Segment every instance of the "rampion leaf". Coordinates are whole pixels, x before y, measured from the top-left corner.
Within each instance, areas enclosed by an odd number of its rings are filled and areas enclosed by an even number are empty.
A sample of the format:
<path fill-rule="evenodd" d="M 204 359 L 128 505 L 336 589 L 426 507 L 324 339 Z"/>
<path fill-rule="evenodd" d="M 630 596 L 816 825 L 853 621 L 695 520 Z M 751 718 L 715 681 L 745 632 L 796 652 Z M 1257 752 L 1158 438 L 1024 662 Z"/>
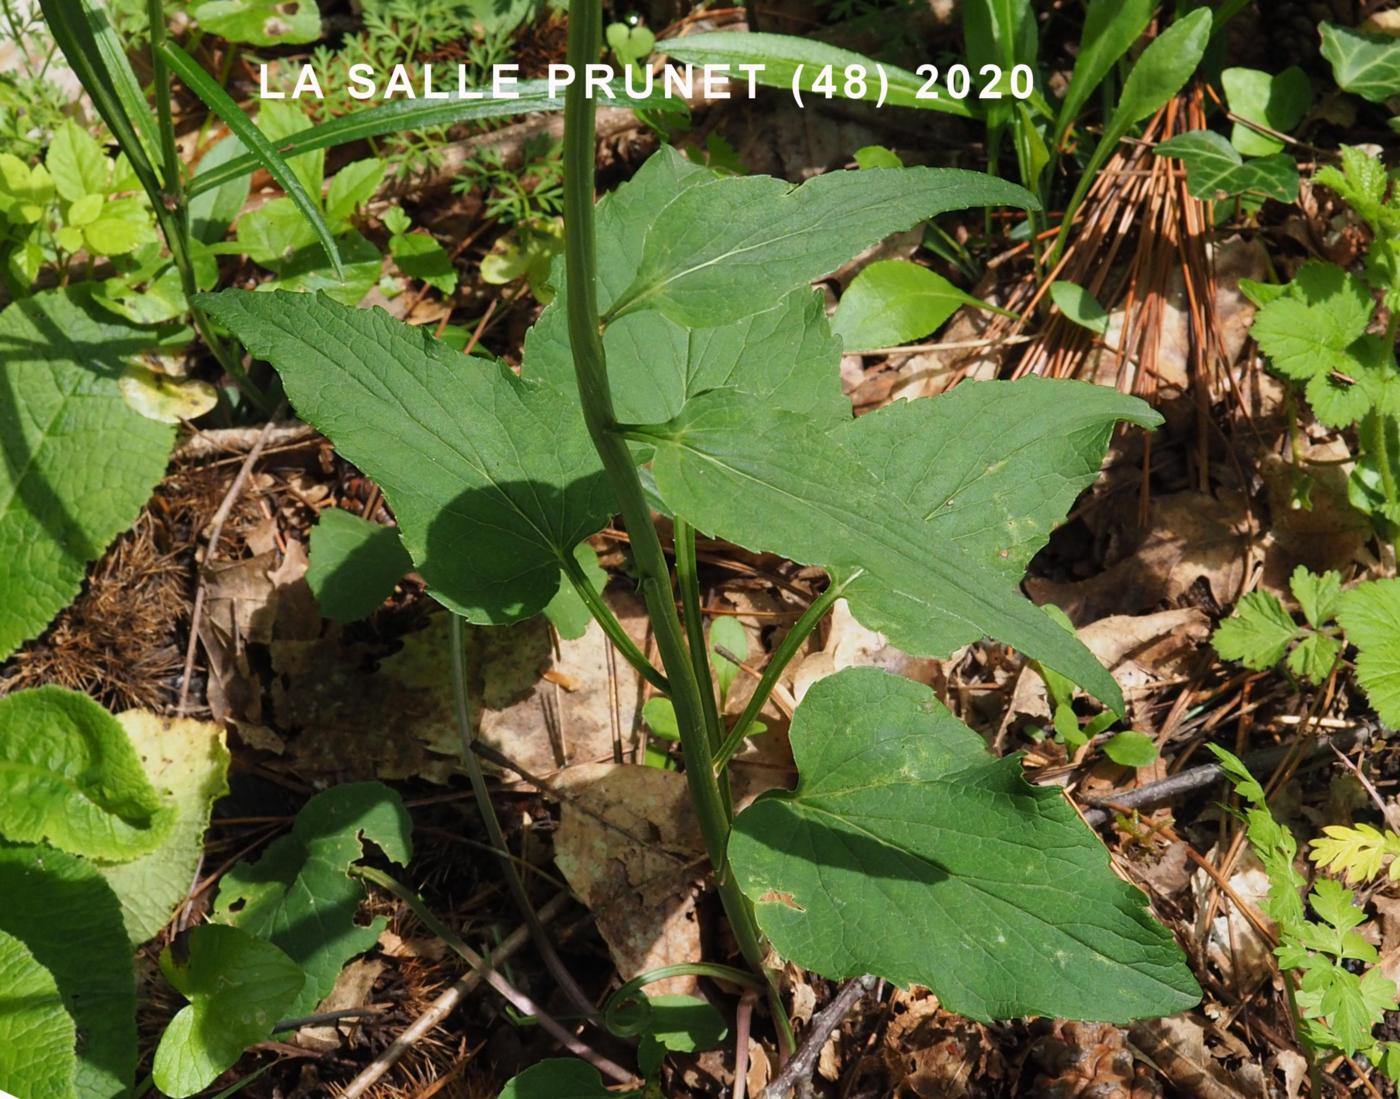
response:
<path fill-rule="evenodd" d="M 437 599 L 474 622 L 497 624 L 518 621 L 541 611 L 559 587 L 561 562 L 581 541 L 604 526 L 613 508 L 603 473 L 575 402 L 553 388 L 517 377 L 503 365 L 466 356 L 377 310 L 344 308 L 323 295 L 227 291 L 198 299 L 253 352 L 276 365 L 297 412 L 331 438 L 341 454 L 376 480 L 393 506 L 404 545 Z"/>
<path fill-rule="evenodd" d="M 337 622 L 346 623 L 365 618 L 381 605 L 413 565 L 396 529 L 372 522 L 341 509 L 328 509 L 322 513 L 310 536 L 309 559 L 306 579 L 325 617 Z"/>
<path fill-rule="evenodd" d="M 982 740 L 945 711 L 929 688 L 873 669 L 849 669 L 815 684 L 798 709 L 790 732 L 800 780 L 794 792 L 765 795 L 737 817 L 729 848 L 734 874 L 755 907 L 759 924 L 782 956 L 833 979 L 869 973 L 933 988 L 946 1009 L 984 1020 L 1038 1014 L 1116 1021 L 1180 1012 L 1199 1000 L 1199 990 L 1169 933 L 1149 917 L 1142 894 L 1113 875 L 1106 852 L 1056 790 L 1029 786 L 1015 758 L 997 760 L 986 753 Z"/>

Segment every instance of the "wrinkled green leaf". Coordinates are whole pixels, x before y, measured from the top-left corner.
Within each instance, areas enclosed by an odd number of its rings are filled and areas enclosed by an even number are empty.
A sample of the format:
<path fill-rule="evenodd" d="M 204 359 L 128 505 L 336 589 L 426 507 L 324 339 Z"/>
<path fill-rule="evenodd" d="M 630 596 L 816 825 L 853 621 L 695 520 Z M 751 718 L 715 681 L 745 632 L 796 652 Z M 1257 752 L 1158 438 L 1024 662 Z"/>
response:
<path fill-rule="evenodd" d="M 64 1099 L 74 1094 L 76 1067 L 75 1045 L 76 1029 L 72 1018 L 65 1009 L 53 975 L 39 963 L 21 941 L 0 930 L 0 1090 L 19 1096 L 41 1096 Z"/>
<path fill-rule="evenodd" d="M 1220 134 L 1207 130 L 1195 130 L 1175 136 L 1156 145 L 1155 154 L 1180 159 L 1186 167 L 1188 190 L 1193 197 L 1208 201 L 1243 195 L 1272 198 L 1289 204 L 1297 200 L 1299 180 L 1296 164 L 1286 153 L 1264 156 L 1246 161 L 1232 144 Z"/>
<path fill-rule="evenodd" d="M 306 579 L 325 617 L 337 622 L 346 623 L 365 618 L 381 605 L 413 565 L 396 529 L 371 522 L 342 509 L 328 509 L 322 513 L 311 533 Z"/>
<path fill-rule="evenodd" d="M 111 860 L 127 860 L 152 851 L 168 836 L 174 821 L 174 810 L 151 785 L 124 729 L 102 706 L 85 695 L 54 685 L 14 693 L 0 700 L 0 836 L 13 841 L 51 844 L 74 854 Z"/>
<path fill-rule="evenodd" d="M 612 1099 L 613 1095 L 604 1085 L 600 1074 L 595 1068 L 581 1060 L 558 1058 L 543 1060 L 531 1066 L 510 1080 L 500 1094 L 499 1099 Z"/>
<path fill-rule="evenodd" d="M 53 979 L 79 1035 L 74 1095 L 79 1099 L 126 1099 L 137 1067 L 136 998 L 134 966 L 118 900 L 90 862 L 45 846 L 0 846 L 0 931 L 18 939 Z M 0 986 L 0 1000 L 10 990 Z M 35 1099 L 48 1093 L 33 1092 Z"/>
<path fill-rule="evenodd" d="M 377 781 L 336 786 L 312 797 L 298 814 L 291 834 L 274 841 L 257 862 L 237 864 L 222 880 L 214 909 L 214 918 L 272 943 L 305 971 L 307 981 L 286 1011 L 294 1016 L 309 1013 L 331 990 L 344 963 L 371 947 L 388 922 L 383 916 L 361 925 L 355 919 L 366 892 L 362 882 L 349 876 L 346 869 L 362 857 L 364 841 L 372 841 L 395 863 L 406 864 L 411 854 L 411 822 L 397 793 Z"/>
<path fill-rule="evenodd" d="M 1331 64 L 1335 80 L 1340 88 L 1374 102 L 1380 102 L 1400 93 L 1400 39 L 1390 36 L 1360 32 L 1324 21 L 1318 25 L 1322 40 L 1321 53 Z"/>
<path fill-rule="evenodd" d="M 934 400 L 902 402 L 820 433 L 804 418 L 770 410 L 727 391 L 697 396 L 672 423 L 638 432 L 657 447 L 653 473 L 663 501 L 704 531 L 740 544 L 844 572 L 865 570 L 846 592 L 857 618 L 909 651 L 942 655 L 987 633 L 1064 673 L 1116 709 L 1122 708 L 1119 687 L 1084 647 L 1015 591 L 1027 561 L 1076 496 L 1095 476 L 1112 426 L 1120 418 L 1149 427 L 1159 421 L 1144 405 L 1100 387 L 1028 378 L 1020 382 L 968 384 Z"/>
<path fill-rule="evenodd" d="M 230 757 L 220 725 L 188 719 L 172 719 L 141 711 L 127 711 L 116 718 L 129 737 L 150 782 L 174 808 L 175 820 L 166 839 L 152 852 L 127 863 L 98 863 L 100 872 L 120 902 L 127 934 L 133 946 L 149 941 L 166 925 L 176 908 L 186 899 L 204 854 L 204 838 L 214 802 L 228 792 L 227 777 Z"/>
<path fill-rule="evenodd" d="M 1100 335 L 1105 335 L 1109 329 L 1110 317 L 1107 311 L 1092 293 L 1078 284 L 1058 279 L 1050 286 L 1050 296 L 1063 314 L 1076 324 Z"/>
<path fill-rule="evenodd" d="M 116 386 L 127 359 L 156 343 L 156 330 L 133 327 L 92 306 L 84 289 L 65 291 L 47 291 L 13 303 L 0 314 L 0 660 L 37 633 L 79 592 L 87 563 L 101 554 L 111 540 L 133 522 L 164 470 L 175 428 L 145 419 L 128 407 Z"/>
<path fill-rule="evenodd" d="M 1229 108 L 1234 114 L 1286 135 L 1302 120 L 1312 102 L 1312 86 L 1307 74 L 1295 65 L 1277 74 L 1241 67 L 1226 68 L 1220 75 Z M 1231 144 L 1245 156 L 1266 156 L 1283 151 L 1284 143 L 1236 122 L 1231 133 Z"/>
<path fill-rule="evenodd" d="M 1337 619 L 1346 631 L 1348 641 L 1357 647 L 1356 676 L 1377 714 L 1388 727 L 1400 727 L 1400 580 L 1390 579 L 1367 582 L 1342 594 L 1337 604 Z"/>
<path fill-rule="evenodd" d="M 169 1023 L 156 1050 L 153 1067 L 154 1083 L 164 1094 L 179 1099 L 200 1092 L 233 1064 L 247 1047 L 270 1036 L 276 1023 L 288 1013 L 305 981 L 302 970 L 276 946 L 238 928 L 216 924 L 195 927 L 184 941 L 179 955 L 169 946 L 160 955 L 161 969 L 172 985 L 190 1001 Z"/>
<path fill-rule="evenodd" d="M 276 365 L 297 412 L 329 436 L 343 455 L 379 483 L 394 509 L 404 545 L 438 600 L 474 622 L 498 624 L 520 620 L 540 612 L 558 590 L 562 557 L 603 526 L 613 510 L 600 464 L 575 404 L 556 390 L 519 378 L 502 365 L 467 357 L 378 310 L 350 310 L 321 296 L 227 291 L 198 299 L 254 353 Z"/>
<path fill-rule="evenodd" d="M 729 850 L 736 880 L 755 905 L 759 925 L 784 957 L 833 979 L 871 972 L 897 982 L 928 985 L 947 1009 L 982 1020 L 1039 1014 L 1118 1021 L 1185 1010 L 1199 999 L 1199 990 L 1168 932 L 1149 917 L 1143 895 L 1111 873 L 1106 852 L 1057 791 L 1029 786 L 1016 759 L 992 759 L 979 738 L 945 711 L 927 687 L 872 669 L 847 669 L 814 685 L 797 711 L 790 734 L 800 778 L 795 792 L 764 795 L 736 819 Z"/>
<path fill-rule="evenodd" d="M 1027 209 L 1038 208 L 1034 199 L 1021 188 L 990 176 L 954 169 L 911 168 L 838 171 L 818 176 L 797 187 L 768 176 L 712 178 L 681 189 L 659 212 L 646 234 L 640 265 L 631 284 L 610 303 L 599 302 L 609 322 L 643 308 L 654 309 L 683 324 L 705 328 L 734 321 L 771 307 L 792 291 L 837 268 L 850 257 L 896 232 L 941 213 L 972 207 L 1006 205 Z"/>
<path fill-rule="evenodd" d="M 962 290 L 937 273 L 909 261 L 890 260 L 871 263 L 859 273 L 842 296 L 832 326 L 833 334 L 840 338 L 848 351 L 890 347 L 922 338 L 934 332 L 960 308 L 991 309 L 986 303 Z"/>
<path fill-rule="evenodd" d="M 1299 631 L 1292 617 L 1275 596 L 1264 591 L 1254 591 L 1241 598 L 1232 616 L 1221 622 L 1212 637 L 1212 645 L 1223 659 L 1240 661 L 1251 669 L 1260 670 L 1271 668 L 1280 661 Z"/>

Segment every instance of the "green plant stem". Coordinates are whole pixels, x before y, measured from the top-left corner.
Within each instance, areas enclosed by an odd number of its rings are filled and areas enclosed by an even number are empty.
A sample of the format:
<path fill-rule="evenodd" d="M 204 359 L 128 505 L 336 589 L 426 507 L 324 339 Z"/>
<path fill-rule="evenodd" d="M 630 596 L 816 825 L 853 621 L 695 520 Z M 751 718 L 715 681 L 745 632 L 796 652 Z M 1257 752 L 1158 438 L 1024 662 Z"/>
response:
<path fill-rule="evenodd" d="M 681 598 L 683 618 L 692 666 L 701 690 L 701 699 L 706 733 L 713 751 L 717 751 L 723 738 L 705 634 L 698 578 L 695 529 L 685 520 L 677 515 L 673 523 L 677 584 Z"/>
<path fill-rule="evenodd" d="M 717 774 L 723 772 L 732 756 L 741 748 L 751 726 L 766 703 L 783 672 L 822 619 L 853 581 L 861 575 L 863 570 L 858 569 L 840 583 L 833 583 L 808 607 L 781 642 L 767 664 L 747 705 L 714 757 L 712 767 Z"/>
<path fill-rule="evenodd" d="M 567 1031 L 504 978 L 487 959 L 476 953 L 460 936 L 437 917 L 416 892 L 374 867 L 353 864 L 348 870 L 349 874 L 375 884 L 394 896 L 410 909 L 421 923 L 456 953 L 496 991 L 519 1011 L 532 1018 L 557 1041 L 576 1055 L 587 1060 L 619 1083 L 631 1083 L 636 1077 L 607 1058 L 597 1053 Z"/>
<path fill-rule="evenodd" d="M 454 710 L 463 749 L 463 765 L 469 776 L 479 814 L 486 829 L 488 839 L 498 858 L 511 896 L 546 966 L 564 991 L 586 1018 L 596 1020 L 598 1016 L 593 1003 L 581 990 L 559 957 L 533 906 L 512 858 L 492 802 L 480 761 L 473 748 L 474 735 L 472 731 L 466 671 L 465 633 L 461 617 L 453 613 L 450 626 Z"/>
<path fill-rule="evenodd" d="M 562 561 L 563 571 L 578 595 L 613 644 L 638 673 L 659 691 L 666 695 L 670 695 L 670 685 L 667 679 L 651 662 L 628 634 L 572 555 L 568 555 Z"/>
<path fill-rule="evenodd" d="M 629 534 L 642 591 L 654 629 L 679 727 L 689 789 L 723 906 L 744 959 L 758 972 L 763 972 L 764 951 L 753 912 L 729 871 L 727 851 L 731 820 L 713 768 L 700 691 L 689 657 L 673 599 L 668 566 L 629 447 L 615 429 L 616 421 L 598 318 L 594 222 L 595 104 L 578 80 L 568 90 L 565 109 L 564 182 L 568 327 L 584 418 L 592 440 L 607 473 Z M 599 0 L 570 0 L 567 60 L 577 74 L 596 61 L 601 48 L 601 8 Z"/>
<path fill-rule="evenodd" d="M 1392 515 L 1400 512 L 1400 492 L 1388 445 L 1386 417 L 1376 408 L 1366 414 L 1362 429 L 1366 449 L 1372 455 L 1381 478 L 1382 488 L 1388 509 Z"/>

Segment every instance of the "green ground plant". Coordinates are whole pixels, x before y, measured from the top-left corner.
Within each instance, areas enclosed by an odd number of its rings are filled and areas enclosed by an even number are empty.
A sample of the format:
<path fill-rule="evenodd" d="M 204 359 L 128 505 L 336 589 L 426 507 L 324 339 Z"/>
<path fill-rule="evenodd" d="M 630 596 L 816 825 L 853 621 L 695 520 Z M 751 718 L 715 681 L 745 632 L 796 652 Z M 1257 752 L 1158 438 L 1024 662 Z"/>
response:
<path fill-rule="evenodd" d="M 1331 878 L 1317 878 L 1311 886 L 1297 867 L 1297 843 L 1291 831 L 1271 814 L 1264 790 L 1240 760 L 1220 746 L 1210 745 L 1243 802 L 1247 839 L 1268 874 L 1270 889 L 1262 909 L 1276 926 L 1278 966 L 1282 969 L 1298 1032 L 1313 1071 L 1314 1094 L 1322 1093 L 1317 1073 L 1320 1059 L 1334 1054 L 1361 1055 L 1393 1080 L 1400 1078 L 1400 1044 L 1376 1036 L 1386 1013 L 1397 1008 L 1395 983 L 1381 970 L 1378 949 L 1359 932 L 1367 917 L 1354 892 Z M 1395 853 L 1400 836 L 1365 826 L 1354 828 L 1332 826 L 1324 839 L 1313 840 L 1311 858 L 1319 867 L 1345 873 L 1350 881 L 1365 881 L 1380 876 L 1383 861 Z"/>
<path fill-rule="evenodd" d="M 565 255 L 552 304 L 527 338 L 522 373 L 459 353 L 378 311 L 349 309 L 326 295 L 224 291 L 199 303 L 278 373 L 295 408 L 384 489 L 409 556 L 439 602 L 469 623 L 506 625 L 542 611 L 566 583 L 671 704 L 689 787 L 722 903 L 746 965 L 765 978 L 767 949 L 830 978 L 871 973 L 934 987 L 947 1007 L 981 1019 L 1038 1013 L 1118 1020 L 1185 1009 L 1199 994 L 1170 936 L 1149 918 L 1141 895 L 1111 875 L 1102 848 L 1055 792 L 1029 787 L 1014 759 L 997 760 L 921 686 L 871 669 L 845 671 L 813 687 L 793 721 L 799 787 L 733 815 L 727 769 L 782 670 L 837 597 L 907 651 L 938 655 L 987 633 L 1013 644 L 1121 711 L 1118 686 L 1079 643 L 1014 590 L 1025 563 L 1093 474 L 1115 423 L 1156 424 L 1146 405 L 1096 386 L 1039 380 L 979 384 L 853 420 L 838 385 L 839 350 L 810 282 L 886 236 L 948 210 L 991 205 L 1036 206 L 1032 195 L 992 177 L 949 169 L 880 169 L 827 173 L 797 188 L 764 176 L 720 176 L 663 148 L 625 185 L 593 207 L 593 101 L 571 92 L 565 110 Z M 751 703 L 730 728 L 719 720 L 718 667 L 703 629 L 695 567 L 695 530 L 828 569 L 832 582 L 768 663 Z M 653 668 L 625 637 L 580 565 L 575 549 L 620 511 L 631 535 L 632 559 L 663 661 Z M 570 14 L 570 62 L 590 63 L 603 47 L 599 6 L 580 1 Z M 652 498 L 675 524 L 675 575 L 652 520 Z M 536 1067 L 530 1086 L 558 1085 L 593 1068 Z M 874 905 L 867 886 L 873 871 L 886 881 L 885 899 Z M 1025 853 L 1049 845 L 1058 852 L 1053 870 Z M 898 471 L 878 459 L 894 450 L 908 459 Z M 1036 960 L 1015 957 L 1035 941 Z M 783 1007 L 769 989 L 780 1031 Z M 406 411 L 386 419 L 386 401 Z M 1004 456 L 988 468 L 986 447 Z"/>

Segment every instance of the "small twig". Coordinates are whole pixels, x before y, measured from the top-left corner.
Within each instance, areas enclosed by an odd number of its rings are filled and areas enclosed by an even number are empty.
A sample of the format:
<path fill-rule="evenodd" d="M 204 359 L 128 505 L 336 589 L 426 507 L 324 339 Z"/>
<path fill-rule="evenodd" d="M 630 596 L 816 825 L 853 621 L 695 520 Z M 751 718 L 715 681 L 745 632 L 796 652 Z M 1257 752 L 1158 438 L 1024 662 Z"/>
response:
<path fill-rule="evenodd" d="M 455 952 L 497 992 L 523 1014 L 531 1017 L 547 1033 L 571 1053 L 585 1060 L 618 1083 L 631 1083 L 636 1077 L 573 1035 L 525 994 L 509 982 L 493 964 L 478 954 L 432 912 L 414 891 L 373 867 L 356 865 L 350 868 L 351 874 L 374 883 L 393 895 L 408 907 L 422 924 Z"/>
<path fill-rule="evenodd" d="M 310 1026 L 322 1026 L 348 1019 L 368 1019 L 384 1015 L 384 1007 L 368 1006 L 370 1007 L 340 1009 L 301 1017 L 286 1019 L 278 1022 L 273 1029 L 274 1034 L 297 1030 Z"/>
<path fill-rule="evenodd" d="M 877 978 L 867 975 L 848 982 L 832 1001 L 815 1016 L 800 1048 L 763 1092 L 762 1099 L 787 1099 L 788 1094 L 796 1088 L 800 1094 L 804 1087 L 810 1088 L 812 1074 L 815 1070 L 825 1043 L 837 1029 L 846 1015 L 865 994 L 875 988 Z"/>
<path fill-rule="evenodd" d="M 340 1099 L 360 1099 L 420 1040 L 443 1022 L 482 981 L 482 970 L 473 967 L 439 995 L 423 1013 L 351 1081 L 342 1093 Z M 492 953 L 492 962 L 498 966 L 508 960 L 530 940 L 529 929 L 523 926 L 513 931 Z M 538 910 L 538 917 L 543 924 L 549 922 L 563 910 L 570 898 L 560 893 Z"/>
<path fill-rule="evenodd" d="M 735 1078 L 732 1093 L 732 1099 L 745 1099 L 749 1061 L 749 1047 L 752 1012 L 757 999 L 757 993 L 750 988 L 742 996 L 736 1012 L 736 1027 Z"/>
<path fill-rule="evenodd" d="M 1105 807 L 1109 803 L 1118 808 L 1133 810 L 1149 810 L 1213 785 L 1225 777 L 1219 763 L 1208 763 L 1130 790 L 1097 798 L 1083 812 L 1084 821 L 1095 827 L 1108 822 L 1115 810 Z M 1332 734 L 1319 735 L 1309 754 L 1315 756 L 1324 753 L 1334 746 L 1346 750 L 1366 743 L 1374 733 L 1368 726 L 1355 726 Z M 1274 767 L 1293 750 L 1293 745 L 1282 745 L 1248 754 L 1243 761 L 1255 773 Z"/>
<path fill-rule="evenodd" d="M 183 717 L 187 710 L 189 690 L 198 643 L 199 630 L 206 594 L 206 571 L 216 555 L 223 528 L 251 473 L 277 425 L 277 420 L 286 410 L 286 402 L 282 401 L 270 420 L 263 427 L 230 485 L 213 518 L 204 559 L 200 566 L 196 594 L 191 614 L 189 633 L 176 714 Z"/>
<path fill-rule="evenodd" d="M 248 427 L 198 430 L 175 448 L 171 457 L 173 462 L 178 463 L 209 457 L 236 454 L 245 454 L 270 432 L 264 443 L 265 447 L 280 448 L 302 443 L 319 442 L 319 432 L 309 425 L 293 420 L 266 424 L 261 427 Z"/>

